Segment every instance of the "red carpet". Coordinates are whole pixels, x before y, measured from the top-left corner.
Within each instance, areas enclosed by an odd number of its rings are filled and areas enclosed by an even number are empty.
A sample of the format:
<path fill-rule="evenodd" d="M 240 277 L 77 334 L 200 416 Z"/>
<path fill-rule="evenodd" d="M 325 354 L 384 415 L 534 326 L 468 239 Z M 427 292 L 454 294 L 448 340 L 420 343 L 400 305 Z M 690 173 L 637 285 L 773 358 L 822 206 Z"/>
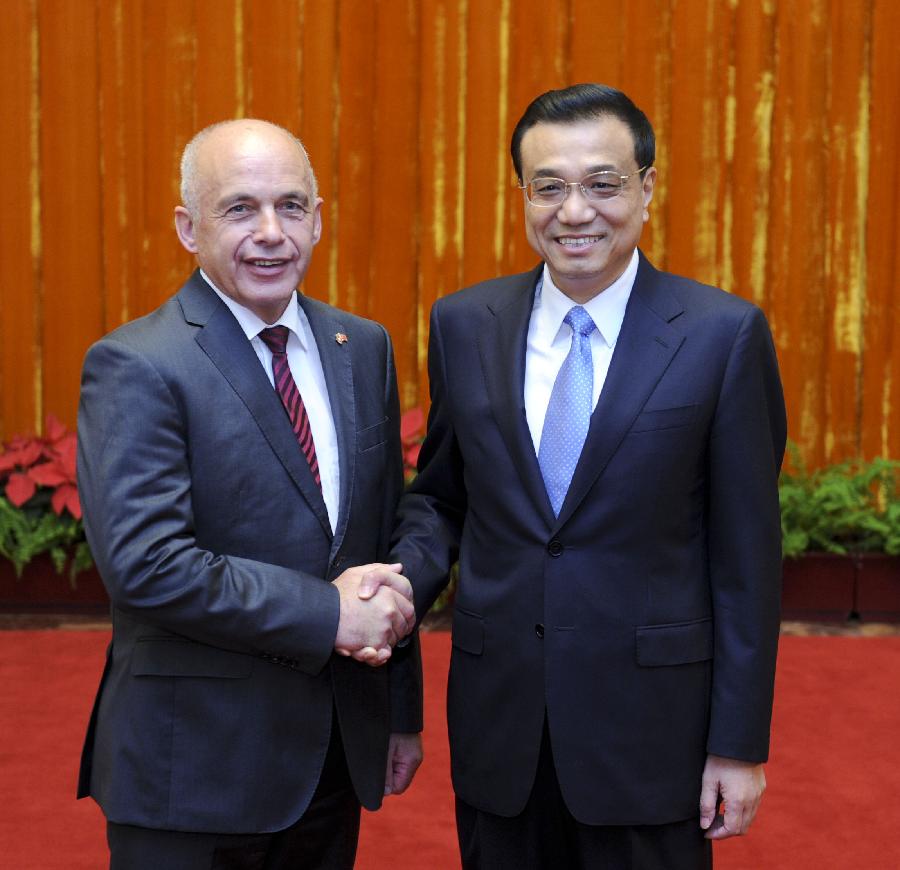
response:
<path fill-rule="evenodd" d="M 784 637 L 779 662 L 772 761 L 767 768 L 769 790 L 750 837 L 716 846 L 716 870 L 858 870 L 896 870 L 900 865 L 900 638 Z M 106 866 L 102 815 L 92 801 L 74 801 L 77 759 L 94 689 L 99 676 L 107 634 L 95 631 L 0 631 L 0 867 L 18 870 L 94 870 Z M 443 709 L 450 636 L 440 633 L 423 636 L 426 665 L 426 762 L 410 790 L 402 797 L 389 799 L 380 814 L 364 814 L 358 870 L 455 870 L 457 866 Z"/>

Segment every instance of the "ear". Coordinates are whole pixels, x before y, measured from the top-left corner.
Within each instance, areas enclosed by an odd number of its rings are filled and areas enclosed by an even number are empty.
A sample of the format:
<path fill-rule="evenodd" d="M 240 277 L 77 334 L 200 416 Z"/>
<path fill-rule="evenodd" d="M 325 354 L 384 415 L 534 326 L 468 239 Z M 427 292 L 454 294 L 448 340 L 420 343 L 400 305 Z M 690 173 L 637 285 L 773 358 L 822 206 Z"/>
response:
<path fill-rule="evenodd" d="M 312 240 L 314 245 L 318 243 L 321 237 L 322 231 L 322 219 L 321 208 L 324 200 L 320 197 L 317 197 L 313 210 L 313 221 Z"/>
<path fill-rule="evenodd" d="M 181 243 L 186 250 L 194 255 L 198 252 L 195 236 L 194 218 L 185 206 L 178 205 L 175 209 L 175 226 L 176 232 Z"/>
<path fill-rule="evenodd" d="M 655 167 L 650 167 L 645 173 L 642 183 L 643 219 L 646 223 L 649 219 L 649 213 L 648 208 L 653 196 L 654 188 L 657 175 L 657 171 Z"/>

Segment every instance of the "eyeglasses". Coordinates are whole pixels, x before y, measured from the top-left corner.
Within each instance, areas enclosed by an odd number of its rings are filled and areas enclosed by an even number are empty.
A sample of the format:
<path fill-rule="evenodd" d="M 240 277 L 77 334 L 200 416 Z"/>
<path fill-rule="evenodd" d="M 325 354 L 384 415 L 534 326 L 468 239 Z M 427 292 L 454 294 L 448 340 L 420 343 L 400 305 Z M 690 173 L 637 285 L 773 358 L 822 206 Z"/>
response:
<path fill-rule="evenodd" d="M 589 202 L 608 200 L 620 194 L 629 178 L 644 171 L 649 166 L 645 166 L 629 174 L 623 175 L 613 171 L 603 171 L 589 174 L 577 182 L 567 182 L 562 179 L 549 177 L 537 177 L 525 185 L 518 185 L 524 191 L 528 202 L 537 207 L 558 207 L 566 200 L 570 188 L 577 187 Z"/>

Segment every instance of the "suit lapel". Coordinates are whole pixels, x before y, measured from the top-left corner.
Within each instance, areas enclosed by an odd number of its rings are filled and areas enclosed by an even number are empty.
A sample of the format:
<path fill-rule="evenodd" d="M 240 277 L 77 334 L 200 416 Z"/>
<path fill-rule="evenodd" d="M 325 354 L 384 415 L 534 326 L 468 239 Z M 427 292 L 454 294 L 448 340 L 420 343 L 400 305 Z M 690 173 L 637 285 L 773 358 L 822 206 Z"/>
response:
<path fill-rule="evenodd" d="M 347 332 L 347 326 L 340 320 L 340 311 L 299 293 L 299 302 L 309 321 L 321 360 L 339 448 L 340 488 L 339 511 L 332 545 L 331 558 L 335 557 L 340 547 L 346 530 L 355 476 L 356 440 L 356 425 L 354 380 L 351 351 L 347 344 L 337 343 L 336 334 Z"/>
<path fill-rule="evenodd" d="M 506 294 L 487 306 L 494 316 L 485 325 L 478 337 L 478 344 L 488 395 L 496 423 L 522 480 L 525 489 L 548 525 L 553 525 L 554 518 L 528 428 L 524 402 L 524 383 L 527 333 L 533 305 L 535 287 L 543 268 L 543 264 L 534 270 L 519 277 Z"/>
<path fill-rule="evenodd" d="M 177 296 L 187 321 L 201 327 L 196 336 L 196 341 L 244 403 L 278 459 L 285 468 L 329 537 L 332 533 L 322 494 L 297 443 L 281 402 L 268 380 L 253 348 L 230 311 L 207 285 L 199 273 L 195 273 Z"/>
<path fill-rule="evenodd" d="M 684 311 L 682 305 L 665 285 L 657 271 L 641 256 L 639 268 L 602 392 L 591 418 L 587 437 L 568 492 L 556 524 L 560 526 L 571 516 L 605 468 L 683 342 L 684 338 L 670 323 Z"/>

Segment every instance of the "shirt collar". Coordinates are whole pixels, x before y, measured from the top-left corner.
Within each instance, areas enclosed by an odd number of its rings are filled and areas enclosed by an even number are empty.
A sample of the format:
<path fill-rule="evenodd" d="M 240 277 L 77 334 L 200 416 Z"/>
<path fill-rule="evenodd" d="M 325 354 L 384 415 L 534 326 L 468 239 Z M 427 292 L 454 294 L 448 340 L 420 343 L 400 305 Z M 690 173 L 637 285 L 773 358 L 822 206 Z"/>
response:
<path fill-rule="evenodd" d="M 302 312 L 296 299 L 295 293 L 292 304 L 288 304 L 281 316 L 274 324 L 267 324 L 252 311 L 229 297 L 219 290 L 205 272 L 201 268 L 200 273 L 203 278 L 230 310 L 248 339 L 252 340 L 266 327 L 278 325 L 283 325 L 296 335 L 303 349 L 307 350 L 307 337 L 302 321 Z"/>
<path fill-rule="evenodd" d="M 594 322 L 601 339 L 610 348 L 614 347 L 623 323 L 626 308 L 638 269 L 639 258 L 636 248 L 628 265 L 622 274 L 608 287 L 582 305 Z M 556 287 L 545 262 L 540 283 L 536 293 L 534 311 L 538 333 L 548 344 L 552 344 L 559 334 L 566 314 L 576 303 Z"/>

